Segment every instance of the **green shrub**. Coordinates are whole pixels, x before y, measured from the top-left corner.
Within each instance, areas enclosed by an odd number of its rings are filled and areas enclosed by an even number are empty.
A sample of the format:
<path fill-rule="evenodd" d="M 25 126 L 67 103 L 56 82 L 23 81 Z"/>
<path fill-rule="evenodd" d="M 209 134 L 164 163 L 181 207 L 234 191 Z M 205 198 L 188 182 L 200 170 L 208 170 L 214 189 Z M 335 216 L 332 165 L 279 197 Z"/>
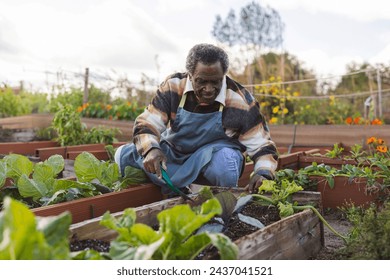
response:
<path fill-rule="evenodd" d="M 385 260 L 390 260 L 390 202 L 386 202 L 383 207 L 380 207 L 373 205 L 366 209 L 356 207 L 352 207 L 346 210 L 347 216 L 351 222 L 353 227 L 350 233 L 350 237 L 344 252 L 346 258 L 350 259 Z"/>

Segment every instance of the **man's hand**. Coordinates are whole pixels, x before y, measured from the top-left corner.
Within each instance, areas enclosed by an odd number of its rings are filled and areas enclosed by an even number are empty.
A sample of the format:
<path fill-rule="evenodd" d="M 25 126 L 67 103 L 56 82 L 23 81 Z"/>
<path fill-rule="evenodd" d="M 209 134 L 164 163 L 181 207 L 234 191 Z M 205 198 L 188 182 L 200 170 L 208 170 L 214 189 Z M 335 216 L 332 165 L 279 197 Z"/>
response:
<path fill-rule="evenodd" d="M 162 151 L 161 150 L 157 148 L 152 148 L 147 154 L 143 161 L 144 166 L 145 170 L 151 173 L 156 174 L 161 180 L 162 176 L 160 166 L 161 164 L 166 171 L 166 158 Z"/>
<path fill-rule="evenodd" d="M 245 189 L 246 189 L 250 192 L 248 193 L 256 193 L 258 192 L 258 188 L 262 185 L 263 180 L 267 180 L 266 178 L 260 175 L 256 174 L 254 174 L 251 178 L 248 184 Z"/>

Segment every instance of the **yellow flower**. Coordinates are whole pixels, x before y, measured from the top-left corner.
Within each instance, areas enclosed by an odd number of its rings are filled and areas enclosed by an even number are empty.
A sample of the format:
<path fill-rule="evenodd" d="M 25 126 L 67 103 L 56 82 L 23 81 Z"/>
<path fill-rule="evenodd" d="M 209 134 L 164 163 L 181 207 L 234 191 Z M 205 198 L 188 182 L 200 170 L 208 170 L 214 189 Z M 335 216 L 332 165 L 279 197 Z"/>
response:
<path fill-rule="evenodd" d="M 270 121 L 270 124 L 274 124 L 277 123 L 278 119 L 277 117 L 272 117 Z"/>
<path fill-rule="evenodd" d="M 296 91 L 294 92 L 293 93 L 294 98 L 295 97 L 300 96 L 300 93 Z"/>
<path fill-rule="evenodd" d="M 272 111 L 274 114 L 278 113 L 279 109 L 279 106 L 275 106 Z"/>
<path fill-rule="evenodd" d="M 290 111 L 286 108 L 283 109 L 283 114 L 286 114 Z"/>

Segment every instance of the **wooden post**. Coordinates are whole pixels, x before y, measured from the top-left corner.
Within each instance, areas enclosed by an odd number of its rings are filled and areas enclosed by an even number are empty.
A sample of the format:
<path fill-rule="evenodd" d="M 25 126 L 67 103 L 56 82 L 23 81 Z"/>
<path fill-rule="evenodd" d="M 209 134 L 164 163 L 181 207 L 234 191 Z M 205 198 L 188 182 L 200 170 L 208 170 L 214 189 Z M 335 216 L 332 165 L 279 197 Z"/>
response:
<path fill-rule="evenodd" d="M 382 95 L 381 84 L 381 80 L 379 68 L 377 68 L 377 80 L 378 96 L 378 117 L 381 118 L 382 116 Z"/>
<path fill-rule="evenodd" d="M 90 68 L 86 68 L 85 70 L 84 85 L 84 89 L 83 104 L 87 103 L 88 101 L 88 94 L 89 96 L 88 85 L 89 69 Z"/>
<path fill-rule="evenodd" d="M 377 112 L 378 110 L 378 105 L 377 101 L 378 101 L 376 97 L 377 97 L 373 91 L 373 87 L 372 85 L 373 81 L 372 76 L 370 71 L 367 71 L 368 79 L 369 88 L 370 94 L 372 98 L 373 104 L 373 108 L 374 118 L 377 118 L 378 116 Z"/>

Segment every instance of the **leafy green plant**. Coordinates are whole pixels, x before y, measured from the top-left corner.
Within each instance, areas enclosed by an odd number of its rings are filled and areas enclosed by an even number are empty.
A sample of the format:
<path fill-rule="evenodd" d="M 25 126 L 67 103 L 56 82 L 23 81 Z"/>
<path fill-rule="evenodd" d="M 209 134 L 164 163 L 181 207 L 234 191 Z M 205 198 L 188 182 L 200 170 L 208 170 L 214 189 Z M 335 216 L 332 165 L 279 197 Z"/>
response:
<path fill-rule="evenodd" d="M 348 259 L 385 260 L 390 259 L 390 202 L 386 202 L 381 209 L 372 204 L 369 208 L 365 209 L 358 207 L 351 207 L 343 209 L 346 213 L 349 220 L 352 224 L 352 229 L 350 232 L 349 239 L 343 253 Z"/>
<path fill-rule="evenodd" d="M 8 197 L 4 201 L 4 207 L 0 214 L 0 242 L 1 246 L 0 255 L 0 260 L 44 260 L 67 259 L 71 258 L 68 241 L 68 230 L 71 223 L 71 218 L 70 214 L 66 212 L 58 216 L 41 218 L 36 218 L 32 212 L 23 204 Z"/>
<path fill-rule="evenodd" d="M 95 144 L 99 143 L 112 144 L 118 140 L 114 137 L 121 132 L 116 128 L 107 128 L 103 126 L 93 127 L 89 130 L 87 128 L 85 124 L 81 122 L 81 118 L 80 113 L 76 112 L 72 106 L 68 105 L 59 105 L 59 109 L 55 115 L 51 126 L 55 131 L 57 135 L 56 141 L 62 146 L 76 145 L 83 144 Z"/>
<path fill-rule="evenodd" d="M 347 238 L 339 233 L 328 223 L 314 206 L 310 205 L 299 205 L 295 202 L 292 201 L 292 194 L 304 189 L 300 186 L 299 186 L 294 182 L 290 182 L 287 180 L 282 180 L 280 184 L 278 184 L 272 180 L 264 180 L 262 184 L 259 189 L 258 194 L 254 194 L 252 195 L 254 198 L 267 205 L 273 205 L 279 208 L 279 212 L 281 217 L 286 217 L 291 215 L 295 213 L 295 211 L 301 211 L 307 209 L 311 209 L 319 218 L 333 233 L 341 238 L 342 238 L 345 242 Z M 265 195 L 262 193 L 270 193 L 271 197 Z"/>
<path fill-rule="evenodd" d="M 170 209 L 161 211 L 157 216 L 159 224 L 158 230 L 155 230 L 149 226 L 144 224 L 136 223 L 136 212 L 132 209 L 126 209 L 121 217 L 117 219 L 107 212 L 104 215 L 100 224 L 118 232 L 119 236 L 112 242 L 108 256 L 113 259 L 182 259 L 187 260 L 196 258 L 201 251 L 209 245 L 213 245 L 218 249 L 221 259 L 237 259 L 238 247 L 228 238 L 224 234 L 206 232 L 196 233 L 196 230 L 216 215 L 221 214 L 222 211 L 221 206 L 217 199 L 213 198 L 205 202 L 194 212 L 189 205 L 177 205 Z"/>
<path fill-rule="evenodd" d="M 325 153 L 325 157 L 326 156 L 330 158 L 340 158 L 344 149 L 343 147 L 339 147 L 339 144 L 337 143 L 335 143 L 332 150 L 327 150 L 327 153 Z"/>
<path fill-rule="evenodd" d="M 32 211 L 24 204 L 9 197 L 4 198 L 4 206 L 0 214 L 0 260 L 60 260 L 83 259 L 104 259 L 99 253 L 93 250 L 86 250 L 82 252 L 74 253 L 70 252 L 69 245 L 69 230 L 71 222 L 71 216 L 68 211 L 56 216 L 46 217 L 36 217 Z"/>
<path fill-rule="evenodd" d="M 15 154 L 10 154 L 0 160 L 0 201 L 7 195 L 23 201 L 32 207 L 37 207 L 67 201 L 74 200 L 81 197 L 88 197 L 100 194 L 114 191 L 118 191 L 132 184 L 136 184 L 147 181 L 146 176 L 142 170 L 127 168 L 126 175 L 123 179 L 120 175 L 118 166 L 115 162 L 103 161 L 98 160 L 95 156 L 88 152 L 84 152 L 77 156 L 74 163 L 74 167 L 77 181 L 58 178 L 59 173 L 64 169 L 64 159 L 58 155 L 54 155 L 44 162 L 32 163 L 26 156 Z M 7 178 L 11 178 L 11 185 L 1 188 L 5 183 Z"/>
<path fill-rule="evenodd" d="M 74 109 L 70 104 L 66 104 L 64 105 L 60 105 L 58 110 L 54 116 L 52 123 L 52 128 L 56 131 L 57 135 L 56 141 L 62 146 L 76 145 L 83 144 L 84 136 L 86 130 L 86 126 L 81 121 L 80 115 Z"/>

